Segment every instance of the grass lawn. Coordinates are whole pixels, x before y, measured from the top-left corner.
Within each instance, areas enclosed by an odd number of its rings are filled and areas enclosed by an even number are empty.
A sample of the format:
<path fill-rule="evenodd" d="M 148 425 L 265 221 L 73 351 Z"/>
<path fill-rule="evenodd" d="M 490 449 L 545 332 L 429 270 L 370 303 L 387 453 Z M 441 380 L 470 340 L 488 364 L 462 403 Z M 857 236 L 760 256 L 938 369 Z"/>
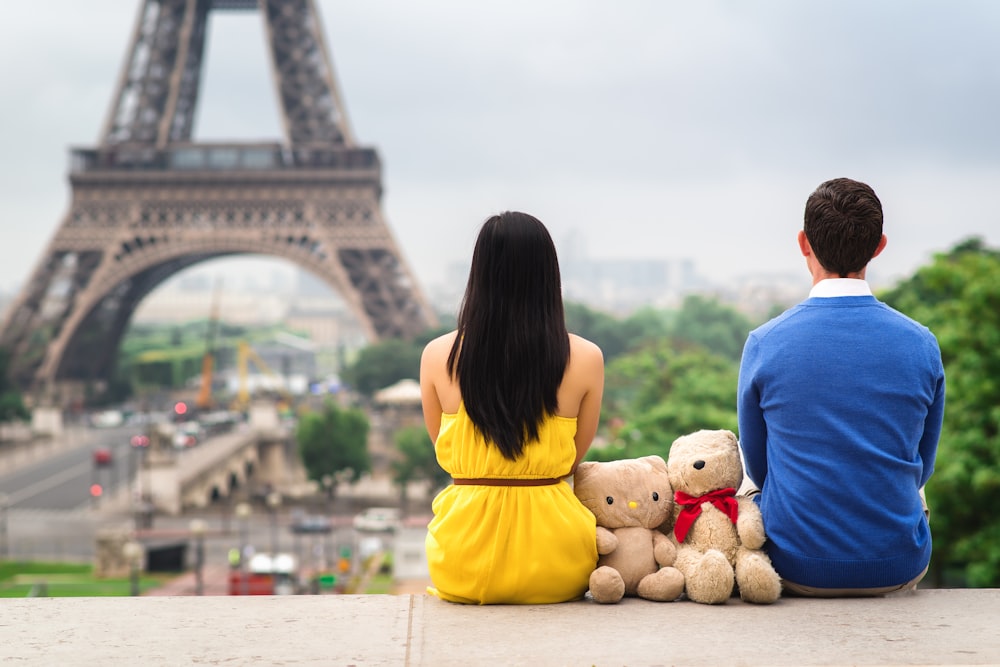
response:
<path fill-rule="evenodd" d="M 132 584 L 128 578 L 116 579 L 94 577 L 92 564 L 24 561 L 0 561 L 0 598 L 20 598 L 32 596 L 59 597 L 89 597 L 130 596 Z M 138 581 L 141 592 L 161 585 L 173 575 L 155 575 L 143 574 Z"/>
<path fill-rule="evenodd" d="M 392 575 L 381 574 L 377 574 L 369 580 L 363 593 L 368 594 L 388 594 L 392 592 L 394 583 Z"/>

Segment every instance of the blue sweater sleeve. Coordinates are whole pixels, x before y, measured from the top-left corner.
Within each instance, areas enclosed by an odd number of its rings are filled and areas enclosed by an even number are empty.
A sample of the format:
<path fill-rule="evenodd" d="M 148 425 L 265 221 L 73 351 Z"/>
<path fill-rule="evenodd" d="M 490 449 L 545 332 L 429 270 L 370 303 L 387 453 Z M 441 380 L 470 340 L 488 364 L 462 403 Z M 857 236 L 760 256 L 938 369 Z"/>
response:
<path fill-rule="evenodd" d="M 766 425 L 760 403 L 760 395 L 756 380 L 756 375 L 760 368 L 759 351 L 755 337 L 751 333 L 745 344 L 741 361 L 737 389 L 737 402 L 738 424 L 740 445 L 743 452 L 748 477 L 759 488 L 763 488 L 767 467 L 766 445 L 767 437 Z"/>
<path fill-rule="evenodd" d="M 945 400 L 945 378 L 939 350 L 937 353 L 938 375 L 933 401 L 929 407 L 925 421 L 923 433 L 917 448 L 923 464 L 920 483 L 921 488 L 927 483 L 934 470 L 934 464 L 943 420 Z"/>

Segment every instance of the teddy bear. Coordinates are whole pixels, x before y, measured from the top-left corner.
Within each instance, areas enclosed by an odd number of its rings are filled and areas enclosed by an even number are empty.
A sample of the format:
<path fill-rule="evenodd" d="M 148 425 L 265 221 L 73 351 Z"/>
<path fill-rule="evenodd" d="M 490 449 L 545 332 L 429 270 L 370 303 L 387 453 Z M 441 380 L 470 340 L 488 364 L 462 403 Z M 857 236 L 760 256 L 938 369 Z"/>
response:
<path fill-rule="evenodd" d="M 626 596 L 643 598 L 656 601 L 674 601 L 684 593 L 684 577 L 672 565 L 675 558 L 675 547 L 659 527 L 670 519 L 673 508 L 672 493 L 665 460 L 659 456 L 653 455 L 640 458 L 605 462 L 580 462 L 574 476 L 574 493 L 596 517 L 598 562 L 589 580 L 589 591 L 593 600 L 601 604 L 616 603 Z"/>
<path fill-rule="evenodd" d="M 735 585 L 744 601 L 763 604 L 774 603 L 781 595 L 781 581 L 764 550 L 765 534 L 761 511 L 750 498 L 735 496 L 743 478 L 743 469 L 736 436 L 729 430 L 700 430 L 675 439 L 666 458 L 669 480 L 674 491 L 673 522 L 665 527 L 677 550 L 674 566 L 684 575 L 686 597 L 696 602 L 711 604 L 722 604 L 733 595 Z"/>

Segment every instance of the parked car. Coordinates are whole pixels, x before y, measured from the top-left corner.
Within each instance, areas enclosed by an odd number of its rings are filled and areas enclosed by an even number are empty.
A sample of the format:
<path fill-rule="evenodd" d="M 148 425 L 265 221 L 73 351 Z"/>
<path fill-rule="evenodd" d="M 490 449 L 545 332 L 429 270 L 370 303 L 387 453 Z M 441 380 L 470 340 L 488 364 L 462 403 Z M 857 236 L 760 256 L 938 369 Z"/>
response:
<path fill-rule="evenodd" d="M 91 422 L 94 427 L 99 428 L 114 428 L 120 426 L 124 423 L 124 416 L 122 412 L 118 410 L 107 410 L 95 413 L 91 417 Z"/>
<path fill-rule="evenodd" d="M 373 507 L 365 510 L 355 516 L 353 522 L 354 528 L 359 531 L 376 532 L 392 532 L 398 529 L 400 522 L 400 514 L 398 508 L 384 507 Z"/>
<path fill-rule="evenodd" d="M 199 423 L 195 421 L 187 421 L 177 425 L 173 439 L 173 443 L 175 448 L 181 449 L 193 447 L 198 444 L 201 436 L 201 427 Z"/>
<path fill-rule="evenodd" d="M 99 447 L 93 451 L 93 461 L 95 466 L 102 467 L 113 465 L 113 453 L 111 448 L 107 447 Z"/>
<path fill-rule="evenodd" d="M 292 533 L 297 534 L 329 534 L 332 530 L 332 523 L 327 517 L 320 515 L 303 515 L 295 519 L 291 526 Z"/>

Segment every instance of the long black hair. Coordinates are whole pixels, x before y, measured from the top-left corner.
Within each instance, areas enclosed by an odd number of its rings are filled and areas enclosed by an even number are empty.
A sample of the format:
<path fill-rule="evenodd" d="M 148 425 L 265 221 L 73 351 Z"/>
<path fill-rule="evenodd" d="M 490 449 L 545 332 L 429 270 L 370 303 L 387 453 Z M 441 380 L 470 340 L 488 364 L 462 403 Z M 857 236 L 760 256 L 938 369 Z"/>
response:
<path fill-rule="evenodd" d="M 457 336 L 448 358 L 448 371 L 458 382 L 466 410 L 477 429 L 510 460 L 518 459 L 526 442 L 537 438 L 539 425 L 547 415 L 555 414 L 558 406 L 557 393 L 569 359 L 569 338 L 565 323 L 559 266 L 554 244 L 545 226 L 533 216 L 518 212 L 506 212 L 487 218 L 480 231 L 475 247 L 466 291 L 458 315 Z"/>

